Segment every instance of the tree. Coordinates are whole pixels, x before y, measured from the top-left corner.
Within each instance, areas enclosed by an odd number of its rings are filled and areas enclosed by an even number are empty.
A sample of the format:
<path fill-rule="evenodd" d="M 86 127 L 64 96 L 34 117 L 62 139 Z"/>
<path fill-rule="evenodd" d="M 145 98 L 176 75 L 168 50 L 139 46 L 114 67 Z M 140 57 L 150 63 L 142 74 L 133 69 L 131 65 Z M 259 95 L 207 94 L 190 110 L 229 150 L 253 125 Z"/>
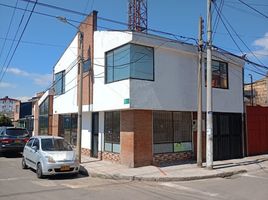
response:
<path fill-rule="evenodd" d="M 10 118 L 4 115 L 0 115 L 0 126 L 12 126 L 12 122 Z"/>

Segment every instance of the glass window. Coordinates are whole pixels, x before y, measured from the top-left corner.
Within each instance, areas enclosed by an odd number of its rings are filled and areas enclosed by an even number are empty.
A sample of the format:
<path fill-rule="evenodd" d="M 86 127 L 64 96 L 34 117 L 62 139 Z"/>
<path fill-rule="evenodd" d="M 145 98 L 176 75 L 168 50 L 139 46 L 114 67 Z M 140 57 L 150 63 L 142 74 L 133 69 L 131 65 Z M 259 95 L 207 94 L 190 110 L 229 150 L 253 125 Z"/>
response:
<path fill-rule="evenodd" d="M 121 47 L 115 49 L 106 53 L 106 79 L 106 83 L 109 83 L 117 81 L 131 78 L 135 79 L 150 80 L 154 80 L 154 52 L 153 48 L 135 44 L 128 44 Z"/>
<path fill-rule="evenodd" d="M 64 93 L 65 91 L 65 71 L 61 71 L 61 72 L 55 74 L 54 86 L 55 94 L 56 95 L 60 95 Z"/>
<path fill-rule="evenodd" d="M 31 147 L 33 143 L 34 139 L 35 138 L 31 138 L 27 143 L 26 145 L 29 147 Z"/>
<path fill-rule="evenodd" d="M 77 119 L 78 115 L 76 114 L 67 114 L 65 115 L 60 115 L 60 136 L 62 137 L 68 142 L 73 145 L 76 145 L 77 131 Z"/>
<path fill-rule="evenodd" d="M 228 89 L 228 64 L 224 62 L 215 60 L 212 60 L 212 87 L 217 88 Z M 206 62 L 205 65 L 205 82 L 207 79 L 206 66 Z"/>
<path fill-rule="evenodd" d="M 36 138 L 33 143 L 33 147 L 36 146 L 38 151 L 39 149 L 39 139 Z"/>
<path fill-rule="evenodd" d="M 105 151 L 109 151 L 117 153 L 121 152 L 120 151 L 120 112 L 118 111 L 114 112 L 105 112 L 104 132 L 105 135 L 104 140 L 105 143 L 104 148 L 105 146 Z"/>
<path fill-rule="evenodd" d="M 72 149 L 71 145 L 66 142 L 65 140 L 56 138 L 43 138 L 42 140 L 41 138 L 41 142 L 42 150 L 45 151 L 72 151 Z"/>
<path fill-rule="evenodd" d="M 154 149 L 154 153 L 166 153 L 170 152 L 191 151 L 192 149 L 192 128 L 191 130 L 192 122 L 191 112 L 181 112 L 159 111 L 153 111 L 153 135 Z"/>
<path fill-rule="evenodd" d="M 40 104 L 39 109 L 39 134 L 43 135 L 47 135 L 48 134 L 49 118 L 49 97 L 48 97 Z"/>

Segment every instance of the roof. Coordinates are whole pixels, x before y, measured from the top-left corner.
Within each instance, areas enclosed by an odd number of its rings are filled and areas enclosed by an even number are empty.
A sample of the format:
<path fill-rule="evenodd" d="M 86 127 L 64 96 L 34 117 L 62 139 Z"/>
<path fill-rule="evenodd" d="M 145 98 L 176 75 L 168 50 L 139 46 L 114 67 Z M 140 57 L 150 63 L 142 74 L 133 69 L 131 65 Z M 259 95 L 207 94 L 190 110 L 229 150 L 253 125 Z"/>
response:
<path fill-rule="evenodd" d="M 0 99 L 1 100 L 7 100 L 16 101 L 20 101 L 16 99 L 10 98 L 8 96 L 4 96 L 6 97 Z"/>

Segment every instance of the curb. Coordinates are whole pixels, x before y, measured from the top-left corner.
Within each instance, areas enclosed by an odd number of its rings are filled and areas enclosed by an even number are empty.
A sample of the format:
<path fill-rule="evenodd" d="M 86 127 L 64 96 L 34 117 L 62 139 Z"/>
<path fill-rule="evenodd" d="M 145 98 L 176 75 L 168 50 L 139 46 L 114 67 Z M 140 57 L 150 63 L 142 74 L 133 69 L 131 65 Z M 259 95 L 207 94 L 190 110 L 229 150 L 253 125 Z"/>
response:
<path fill-rule="evenodd" d="M 181 181 L 201 180 L 202 179 L 220 178 L 224 178 L 233 176 L 239 174 L 245 173 L 248 171 L 243 169 L 244 170 L 237 170 L 229 172 L 222 172 L 214 174 L 201 176 L 177 177 L 145 177 L 135 176 L 131 176 L 116 174 L 103 174 L 94 172 L 90 172 L 89 175 L 90 177 L 106 179 L 120 180 L 137 181 L 142 181 L 161 182 Z"/>

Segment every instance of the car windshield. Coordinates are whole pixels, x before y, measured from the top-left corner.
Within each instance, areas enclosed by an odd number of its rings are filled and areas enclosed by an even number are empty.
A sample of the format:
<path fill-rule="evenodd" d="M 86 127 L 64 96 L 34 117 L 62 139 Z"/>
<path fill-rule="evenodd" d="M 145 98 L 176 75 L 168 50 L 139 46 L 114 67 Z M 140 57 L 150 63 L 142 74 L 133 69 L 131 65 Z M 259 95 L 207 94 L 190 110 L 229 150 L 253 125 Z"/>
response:
<path fill-rule="evenodd" d="M 11 128 L 7 129 L 6 130 L 6 135 L 11 136 L 27 136 L 29 134 L 27 130 L 25 129 Z"/>
<path fill-rule="evenodd" d="M 43 151 L 72 151 L 72 149 L 71 145 L 67 143 L 67 142 L 63 140 L 65 139 L 53 138 L 45 138 L 41 139 L 41 146 Z"/>

